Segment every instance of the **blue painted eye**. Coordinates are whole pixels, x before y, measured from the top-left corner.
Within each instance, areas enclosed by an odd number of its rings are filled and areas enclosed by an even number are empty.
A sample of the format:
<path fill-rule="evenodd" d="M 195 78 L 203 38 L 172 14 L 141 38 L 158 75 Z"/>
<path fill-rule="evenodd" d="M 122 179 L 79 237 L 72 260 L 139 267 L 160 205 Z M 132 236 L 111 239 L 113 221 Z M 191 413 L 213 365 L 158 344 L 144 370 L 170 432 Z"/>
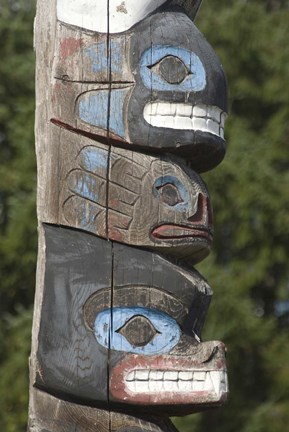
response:
<path fill-rule="evenodd" d="M 159 177 L 155 182 L 153 187 L 154 193 L 159 199 L 162 202 L 166 205 L 174 208 L 174 210 L 182 212 L 187 210 L 189 202 L 190 197 L 188 192 L 186 188 L 180 180 L 176 177 L 167 175 Z"/>
<path fill-rule="evenodd" d="M 156 45 L 144 52 L 140 62 L 140 71 L 142 79 L 146 87 L 152 90 L 171 91 L 182 91 L 186 92 L 191 91 L 197 92 L 203 90 L 206 86 L 206 73 L 203 65 L 199 57 L 195 54 L 183 48 L 165 45 Z"/>
<path fill-rule="evenodd" d="M 107 309 L 98 314 L 95 321 L 94 329 L 97 342 L 104 347 L 119 351 L 122 351 L 136 354 L 151 355 L 168 352 L 178 343 L 181 333 L 179 326 L 175 320 L 165 313 L 142 307 L 119 307 L 117 308 Z"/>

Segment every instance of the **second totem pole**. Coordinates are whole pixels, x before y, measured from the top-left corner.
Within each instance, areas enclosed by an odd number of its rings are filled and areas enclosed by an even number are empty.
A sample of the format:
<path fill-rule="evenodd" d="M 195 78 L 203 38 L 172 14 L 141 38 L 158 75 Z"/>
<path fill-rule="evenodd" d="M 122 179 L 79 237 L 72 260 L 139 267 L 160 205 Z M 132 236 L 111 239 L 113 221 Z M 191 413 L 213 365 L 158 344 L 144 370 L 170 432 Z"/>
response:
<path fill-rule="evenodd" d="M 225 154 L 224 127 L 227 109 L 227 90 L 224 72 L 216 54 L 193 23 L 202 0 L 38 0 L 35 27 L 35 41 L 37 62 L 36 143 L 38 166 L 38 199 L 39 245 L 37 280 L 30 373 L 29 432 L 172 432 L 176 430 L 168 418 L 173 415 L 183 415 L 219 406 L 226 400 L 228 391 L 224 343 L 216 341 L 203 342 L 201 334 L 212 293 L 210 286 L 192 266 L 205 258 L 210 251 L 213 233 L 212 209 L 208 191 L 199 174 L 218 165 Z"/>

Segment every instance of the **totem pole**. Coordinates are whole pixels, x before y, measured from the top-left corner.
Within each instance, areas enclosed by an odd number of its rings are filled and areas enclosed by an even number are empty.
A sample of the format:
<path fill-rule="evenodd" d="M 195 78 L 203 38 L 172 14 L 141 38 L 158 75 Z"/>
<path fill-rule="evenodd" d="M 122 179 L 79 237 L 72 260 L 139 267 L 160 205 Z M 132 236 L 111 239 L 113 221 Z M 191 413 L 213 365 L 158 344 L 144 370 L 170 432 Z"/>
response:
<path fill-rule="evenodd" d="M 176 432 L 168 417 L 175 415 L 183 415 L 219 406 L 225 401 L 228 394 L 224 343 L 216 341 L 202 342 L 201 334 L 212 293 L 207 281 L 192 267 L 208 255 L 212 242 L 212 212 L 209 194 L 199 173 L 213 168 L 222 161 L 225 151 L 224 128 L 227 106 L 226 79 L 218 58 L 193 22 L 202 0 L 38 0 L 35 27 L 35 41 L 37 62 L 36 145 L 38 165 L 38 197 L 39 249 L 30 377 L 29 432 Z"/>

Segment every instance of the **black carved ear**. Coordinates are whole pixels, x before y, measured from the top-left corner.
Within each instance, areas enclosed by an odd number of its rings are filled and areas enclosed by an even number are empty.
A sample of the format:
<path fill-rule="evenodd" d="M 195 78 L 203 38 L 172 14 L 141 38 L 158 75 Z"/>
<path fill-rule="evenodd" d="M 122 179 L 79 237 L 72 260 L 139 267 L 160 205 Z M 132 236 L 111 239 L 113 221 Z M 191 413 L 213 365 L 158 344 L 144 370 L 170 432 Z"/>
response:
<path fill-rule="evenodd" d="M 194 20 L 199 9 L 201 5 L 202 1 L 203 0 L 172 0 L 171 4 L 174 5 L 178 5 L 183 7 L 189 17 L 194 21 Z"/>

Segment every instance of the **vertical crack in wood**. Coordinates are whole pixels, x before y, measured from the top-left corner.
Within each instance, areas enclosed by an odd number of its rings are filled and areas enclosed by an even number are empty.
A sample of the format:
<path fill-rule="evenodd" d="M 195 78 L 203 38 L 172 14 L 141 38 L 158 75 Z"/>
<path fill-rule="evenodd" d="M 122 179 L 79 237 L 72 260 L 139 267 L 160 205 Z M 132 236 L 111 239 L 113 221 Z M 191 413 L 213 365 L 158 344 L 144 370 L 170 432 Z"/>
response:
<path fill-rule="evenodd" d="M 106 205 L 106 237 L 109 242 L 109 206 L 110 184 L 111 155 L 110 134 L 111 99 L 112 82 L 111 59 L 110 27 L 110 0 L 107 0 L 107 59 L 108 81 L 109 90 L 108 94 L 107 117 L 107 134 L 108 156 L 107 174 Z M 107 369 L 107 392 L 108 412 L 109 432 L 113 431 L 112 430 L 112 414 L 110 410 L 110 397 L 109 393 L 110 383 L 110 375 L 111 353 L 111 340 L 112 336 L 113 314 L 113 302 L 114 280 L 114 265 L 113 244 L 111 241 L 111 284 L 110 307 L 110 328 L 108 334 L 109 339 L 108 344 Z"/>

